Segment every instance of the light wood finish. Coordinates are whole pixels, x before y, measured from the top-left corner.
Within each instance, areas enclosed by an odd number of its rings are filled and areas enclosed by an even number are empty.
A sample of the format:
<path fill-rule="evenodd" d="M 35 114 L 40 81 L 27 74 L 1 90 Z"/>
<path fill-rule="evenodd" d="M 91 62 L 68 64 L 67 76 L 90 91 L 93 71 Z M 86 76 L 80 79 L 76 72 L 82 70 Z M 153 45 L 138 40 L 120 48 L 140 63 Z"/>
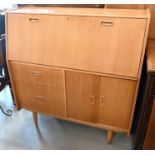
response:
<path fill-rule="evenodd" d="M 155 148 L 155 100 L 154 98 L 154 102 L 150 118 L 148 124 L 147 132 L 145 137 L 144 144 L 143 148 L 145 149 L 149 149 L 147 150 L 151 149 L 154 150 Z"/>
<path fill-rule="evenodd" d="M 112 142 L 112 131 L 129 133 L 130 131 L 137 95 L 144 54 L 149 23 L 150 15 L 148 10 L 110 9 L 102 9 L 60 8 L 35 8 L 31 7 L 7 12 L 6 16 L 7 44 L 7 62 L 11 76 L 11 80 L 16 100 L 19 107 L 27 109 L 33 112 L 39 112 L 45 114 L 54 116 L 58 118 L 109 130 L 109 141 Z M 106 99 L 104 105 L 102 102 Z"/>
<path fill-rule="evenodd" d="M 8 32 L 10 36 L 8 40 L 8 45 L 9 59 L 12 60 L 42 64 L 63 67 L 72 68 L 82 70 L 87 70 L 95 72 L 101 72 L 105 73 L 130 77 L 138 77 L 138 71 L 141 55 L 142 46 L 143 41 L 146 23 L 146 19 L 134 19 L 122 18 L 124 19 L 116 18 L 101 18 L 81 17 L 77 17 L 55 16 L 51 17 L 47 15 L 41 15 L 9 14 L 8 17 L 10 24 L 8 28 Z M 31 33 L 31 39 L 35 41 L 32 42 L 28 42 Z M 32 19 L 30 18 L 37 19 L 32 22 L 28 20 Z M 26 51 L 33 51 L 31 54 Z M 95 34 L 99 34 L 97 35 L 94 37 Z M 112 65 L 107 65 L 110 63 Z M 41 45 L 41 47 L 37 45 Z"/>
<path fill-rule="evenodd" d="M 98 87 L 99 83 L 98 76 L 96 75 L 92 75 L 81 73 L 75 72 L 71 72 L 67 71 L 66 74 L 66 83 L 67 101 L 67 116 L 70 118 L 91 122 L 96 122 L 97 120 L 97 114 L 98 96 Z"/>
<path fill-rule="evenodd" d="M 134 81 L 125 80 L 121 79 L 114 78 L 100 77 L 100 91 L 99 95 L 100 99 L 99 110 L 99 123 L 102 123 L 107 125 L 114 126 L 120 128 L 128 129 L 129 127 L 129 123 L 131 115 L 131 113 L 133 105 L 134 94 L 136 86 L 136 82 Z"/>
<path fill-rule="evenodd" d="M 112 130 L 108 130 L 108 133 L 107 140 L 110 145 L 112 143 L 113 135 L 113 131 Z"/>
<path fill-rule="evenodd" d="M 31 111 L 57 115 L 64 116 L 65 116 L 65 108 L 66 104 L 65 93 L 64 72 L 61 70 L 56 70 L 43 67 L 40 69 L 39 67 L 35 67 L 28 65 L 23 65 L 19 63 L 12 63 L 11 66 L 11 72 L 13 76 L 13 81 L 15 85 L 16 95 L 17 99 L 22 107 L 27 109 Z M 48 74 L 42 74 L 42 71 L 40 75 L 32 75 L 31 73 L 32 69 L 36 68 L 36 73 L 38 73 L 37 71 L 45 70 L 43 72 Z M 47 80 L 49 79 L 50 81 Z M 49 83 L 46 82 L 48 81 Z"/>
<path fill-rule="evenodd" d="M 33 112 L 32 115 L 33 115 L 33 119 L 36 127 L 37 125 L 38 127 L 38 117 L 36 112 Z"/>
<path fill-rule="evenodd" d="M 146 8 L 150 10 L 151 14 L 150 26 L 149 31 L 148 38 L 151 39 L 155 39 L 155 27 L 154 29 L 155 25 L 155 4 L 109 4 L 105 5 L 105 8 L 110 8 L 117 9 L 115 8 L 124 9 L 146 9 Z"/>
<path fill-rule="evenodd" d="M 19 102 L 22 107 L 31 111 L 40 112 L 48 114 L 53 114 L 58 115 L 65 116 L 65 99 L 64 94 L 65 96 L 64 89 L 58 86 L 49 86 L 41 84 L 34 84 L 30 82 L 18 81 L 14 81 L 16 88 L 15 88 L 17 92 L 17 98 Z"/>
<path fill-rule="evenodd" d="M 146 8 L 146 4 L 107 4 L 106 3 L 105 8 L 121 9 L 145 9 Z"/>
<path fill-rule="evenodd" d="M 90 71 L 77 70 L 76 68 L 76 70 L 74 69 L 61 67 L 57 67 L 48 65 L 43 65 L 31 63 L 28 63 L 20 61 L 16 61 L 8 60 L 8 62 L 13 63 L 19 63 L 25 65 L 23 64 L 28 65 L 33 65 L 35 67 L 41 67 L 46 66 L 48 68 L 52 68 L 56 70 L 60 70 L 58 69 L 62 70 L 69 71 L 76 71 L 82 73 L 87 73 L 93 75 L 97 75 L 109 77 L 113 77 L 116 78 L 114 77 L 122 79 L 133 80 L 137 81 L 137 78 L 135 77 L 130 77 L 115 75 L 103 73 L 98 73 Z"/>
<path fill-rule="evenodd" d="M 155 40 L 149 40 L 147 46 L 147 65 L 148 71 L 155 71 Z"/>
<path fill-rule="evenodd" d="M 11 68 L 13 77 L 13 79 L 20 80 L 28 82 L 30 82 L 38 84 L 43 84 L 55 86 L 62 87 L 64 90 L 65 81 L 64 77 L 64 73 L 63 70 L 59 69 L 55 69 L 50 67 L 45 66 L 35 65 L 25 63 L 12 62 L 12 60 L 10 64 Z"/>
<path fill-rule="evenodd" d="M 110 17 L 133 18 L 149 18 L 150 16 L 150 14 L 148 10 L 142 10 L 144 9 L 138 10 L 134 10 L 128 9 L 124 10 L 118 9 L 108 9 L 90 8 L 71 8 L 53 7 L 25 7 L 23 8 L 8 11 L 7 13 L 10 14 L 33 14 L 54 15 L 58 16 L 62 15 L 73 16 L 85 16 L 106 17 Z"/>

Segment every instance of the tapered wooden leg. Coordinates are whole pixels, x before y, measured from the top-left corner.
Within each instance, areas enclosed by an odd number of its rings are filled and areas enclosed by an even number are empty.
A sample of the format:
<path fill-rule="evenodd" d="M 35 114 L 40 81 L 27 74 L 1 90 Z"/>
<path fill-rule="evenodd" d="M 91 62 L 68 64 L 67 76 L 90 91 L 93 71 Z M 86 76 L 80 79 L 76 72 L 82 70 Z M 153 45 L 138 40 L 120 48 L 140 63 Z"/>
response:
<path fill-rule="evenodd" d="M 113 135 L 113 131 L 112 130 L 108 130 L 108 135 L 107 140 L 110 145 L 112 142 Z"/>
<path fill-rule="evenodd" d="M 35 112 L 33 112 L 33 119 L 36 127 L 37 125 L 38 127 L 38 120 L 37 113 Z"/>

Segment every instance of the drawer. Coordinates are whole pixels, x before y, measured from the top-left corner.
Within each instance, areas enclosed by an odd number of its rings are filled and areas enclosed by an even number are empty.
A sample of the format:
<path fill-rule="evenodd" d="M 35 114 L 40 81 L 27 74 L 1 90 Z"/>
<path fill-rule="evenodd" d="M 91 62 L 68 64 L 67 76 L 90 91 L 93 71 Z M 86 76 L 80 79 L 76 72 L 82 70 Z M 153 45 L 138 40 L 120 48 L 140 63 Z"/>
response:
<path fill-rule="evenodd" d="M 31 111 L 44 113 L 47 114 L 62 116 L 65 116 L 65 92 L 63 87 L 55 86 L 54 85 L 50 86 L 42 84 L 35 84 L 31 82 L 27 82 L 18 80 L 15 81 L 15 86 L 16 96 L 19 104 L 21 108 L 25 108 Z"/>
<path fill-rule="evenodd" d="M 40 83 L 55 86 L 64 87 L 64 74 L 63 70 L 59 70 L 48 67 L 41 66 L 37 65 L 24 64 L 20 63 L 12 62 L 10 63 L 11 69 L 12 77 L 14 80 L 14 81 L 18 80 L 30 82 L 35 83 Z"/>

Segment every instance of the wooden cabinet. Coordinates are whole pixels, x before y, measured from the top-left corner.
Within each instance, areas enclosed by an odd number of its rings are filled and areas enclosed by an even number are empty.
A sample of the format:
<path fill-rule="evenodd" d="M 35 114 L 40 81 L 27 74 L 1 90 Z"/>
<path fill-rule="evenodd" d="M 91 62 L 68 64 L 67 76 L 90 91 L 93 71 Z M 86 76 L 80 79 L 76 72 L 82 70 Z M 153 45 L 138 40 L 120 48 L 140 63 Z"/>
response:
<path fill-rule="evenodd" d="M 68 117 L 84 121 L 92 122 L 96 122 L 97 120 L 97 114 L 98 96 L 98 92 L 99 78 L 97 75 L 93 75 L 82 73 L 67 71 L 66 74 L 66 83 L 67 101 L 67 115 Z"/>
<path fill-rule="evenodd" d="M 37 112 L 54 116 L 63 119 L 109 130 L 108 141 L 111 142 L 112 138 L 112 131 L 130 133 L 132 120 L 139 83 L 144 54 L 147 35 L 149 26 L 150 14 L 148 10 L 132 10 L 110 9 L 57 8 L 51 7 L 44 8 L 42 7 L 37 8 L 33 7 L 25 7 L 7 12 L 6 17 L 7 43 L 7 60 L 17 107 L 27 109 L 33 112 L 33 117 L 36 124 L 37 122 Z"/>
<path fill-rule="evenodd" d="M 133 104 L 134 95 L 136 86 L 136 81 L 120 79 L 118 78 L 100 77 L 100 84 L 99 101 L 100 101 L 99 108 L 99 123 L 101 123 L 112 126 L 125 129 L 128 129 L 130 121 Z"/>

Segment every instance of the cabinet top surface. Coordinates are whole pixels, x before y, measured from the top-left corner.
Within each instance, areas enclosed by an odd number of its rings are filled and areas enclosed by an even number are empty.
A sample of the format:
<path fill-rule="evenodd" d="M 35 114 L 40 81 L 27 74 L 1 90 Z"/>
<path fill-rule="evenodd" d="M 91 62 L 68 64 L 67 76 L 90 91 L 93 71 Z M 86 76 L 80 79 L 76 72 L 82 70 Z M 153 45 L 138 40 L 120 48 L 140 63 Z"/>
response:
<path fill-rule="evenodd" d="M 93 16 L 110 17 L 116 17 L 137 18 L 150 18 L 150 14 L 149 10 L 145 9 L 140 10 L 136 9 L 110 9 L 92 8 L 76 8 L 58 7 L 22 7 L 24 8 L 20 8 L 8 11 L 7 13 L 27 14 L 44 14 L 53 15 L 57 15 L 82 16 Z"/>
<path fill-rule="evenodd" d="M 149 40 L 147 46 L 147 67 L 148 71 L 154 71 L 155 73 L 155 40 Z"/>

